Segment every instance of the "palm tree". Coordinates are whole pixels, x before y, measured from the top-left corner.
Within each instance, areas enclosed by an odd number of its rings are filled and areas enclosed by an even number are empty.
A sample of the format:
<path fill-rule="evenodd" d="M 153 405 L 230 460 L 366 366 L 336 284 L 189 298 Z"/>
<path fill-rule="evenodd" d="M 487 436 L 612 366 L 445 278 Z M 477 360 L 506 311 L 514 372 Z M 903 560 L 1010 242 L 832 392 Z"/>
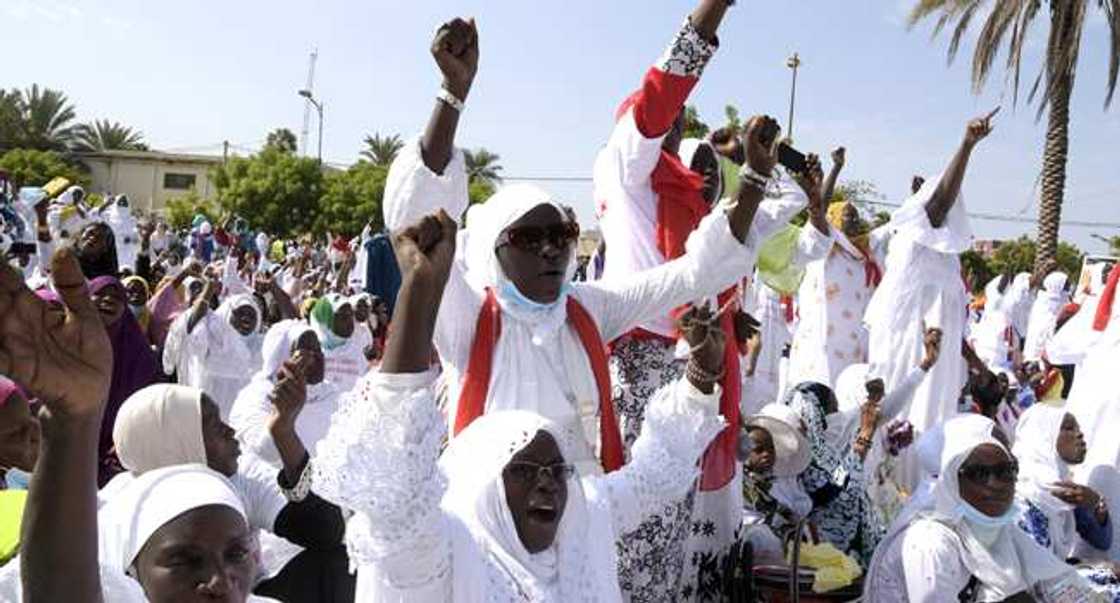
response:
<path fill-rule="evenodd" d="M 391 136 L 382 137 L 378 132 L 371 136 L 367 135 L 364 139 L 364 143 L 367 148 L 360 153 L 360 158 L 369 161 L 375 165 L 388 167 L 393 162 L 400 150 L 404 147 L 404 143 L 400 136 L 395 134 Z"/>
<path fill-rule="evenodd" d="M 500 159 L 499 155 L 490 152 L 482 147 L 474 151 L 464 150 L 464 157 L 468 176 L 470 182 L 480 181 L 492 185 L 496 183 L 500 183 L 502 179 L 499 173 L 503 168 L 497 163 Z"/>
<path fill-rule="evenodd" d="M 1110 63 L 1105 104 L 1106 110 L 1111 103 L 1120 69 L 1120 2 L 1114 0 L 994 0 L 976 45 L 972 62 L 972 90 L 977 93 L 986 82 L 1003 41 L 1009 33 L 1007 62 L 1005 68 L 1012 83 L 1015 102 L 1018 98 L 1021 60 L 1029 27 L 1045 6 L 1050 17 L 1045 62 L 1030 91 L 1029 100 L 1039 99 L 1038 118 L 1049 108 L 1046 142 L 1043 155 L 1042 190 L 1039 212 L 1037 270 L 1056 257 L 1068 157 L 1069 133 L 1069 106 L 1079 54 L 1082 34 L 1091 1 L 1103 12 L 1111 33 Z M 931 15 L 938 14 L 934 36 L 952 21 L 955 27 L 948 49 L 949 60 L 953 61 L 963 37 L 974 17 L 988 3 L 983 0 L 920 0 L 910 14 L 910 26 Z"/>
<path fill-rule="evenodd" d="M 116 150 L 135 151 L 145 151 L 149 148 L 144 142 L 142 133 L 117 122 L 111 122 L 107 120 L 95 120 L 94 122 L 78 125 L 75 130 L 74 150 L 81 152 Z"/>
<path fill-rule="evenodd" d="M 23 92 L 20 104 L 22 113 L 21 138 L 20 146 L 40 150 L 66 151 L 74 136 L 74 128 L 71 124 L 76 115 L 74 107 L 62 92 L 33 84 L 31 88 Z"/>
<path fill-rule="evenodd" d="M 18 89 L 6 90 L 0 88 L 0 153 L 19 146 L 22 136 L 22 95 Z"/>

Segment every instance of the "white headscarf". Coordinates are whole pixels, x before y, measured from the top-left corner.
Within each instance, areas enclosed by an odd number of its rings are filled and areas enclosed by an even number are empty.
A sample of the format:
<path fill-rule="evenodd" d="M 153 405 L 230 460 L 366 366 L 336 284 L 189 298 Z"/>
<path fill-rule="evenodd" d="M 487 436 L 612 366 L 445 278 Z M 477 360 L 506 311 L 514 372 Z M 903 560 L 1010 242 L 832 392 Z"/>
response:
<path fill-rule="evenodd" d="M 1010 285 L 1005 303 L 1005 308 L 1012 326 L 1021 337 L 1025 337 L 1027 332 L 1027 325 L 1034 296 L 1031 287 L 1031 274 L 1026 272 L 1017 274 Z"/>
<path fill-rule="evenodd" d="M 538 206 L 547 205 L 556 209 L 564 220 L 568 219 L 567 210 L 542 189 L 529 184 L 516 184 L 503 187 L 483 204 L 474 206 L 468 211 L 465 248 L 466 278 L 473 288 L 480 292 L 489 287 L 493 288 L 504 315 L 531 326 L 533 342 L 539 344 L 552 338 L 566 322 L 566 301 L 569 291 L 563 290 L 557 300 L 549 304 L 540 304 L 527 299 L 504 273 L 499 263 L 495 247 L 498 237 L 505 229 Z M 573 253 L 565 273 L 565 283 L 570 282 L 577 266 Z M 503 338 L 508 334 L 503 330 Z"/>
<path fill-rule="evenodd" d="M 1044 279 L 1042 289 L 1037 296 L 1031 308 L 1028 322 L 1024 353 L 1024 358 L 1028 360 L 1036 360 L 1041 357 L 1045 345 L 1053 335 L 1056 329 L 1056 319 L 1061 309 L 1069 300 L 1069 294 L 1064 290 L 1069 277 L 1065 274 L 1058 271 L 1049 275 Z"/>
<path fill-rule="evenodd" d="M 460 521 L 471 536 L 471 540 L 456 539 L 452 556 L 455 600 L 476 601 L 494 598 L 494 571 L 498 570 L 498 584 L 506 582 L 512 596 L 520 594 L 528 601 L 622 600 L 613 558 L 608 563 L 591 552 L 597 544 L 594 540 L 611 536 L 590 533 L 590 510 L 580 479 L 575 475 L 567 483 L 567 501 L 554 544 L 546 551 L 531 555 L 521 543 L 507 502 L 502 479 L 503 470 L 510 460 L 542 431 L 553 435 L 565 460 L 570 462 L 572 442 L 583 435 L 568 432 L 556 424 L 536 414 L 523 411 L 499 411 L 485 414 L 453 439 L 439 462 L 440 470 L 449 483 L 442 500 L 442 509 Z M 614 545 L 612 541 L 604 550 L 613 554 Z"/>
<path fill-rule="evenodd" d="M 136 476 L 158 468 L 187 463 L 206 464 L 207 460 L 202 434 L 201 391 L 195 388 L 169 384 L 156 384 L 141 389 L 128 398 L 120 408 L 113 429 L 113 443 L 122 466 Z"/>
<path fill-rule="evenodd" d="M 221 332 L 217 333 L 223 345 L 219 351 L 222 355 L 222 361 L 208 363 L 216 368 L 225 367 L 237 374 L 246 374 L 247 368 L 251 370 L 257 368 L 262 340 L 260 333 L 262 318 L 260 307 L 254 295 L 245 293 L 231 296 L 224 300 L 215 312 L 218 322 L 214 327 Z M 234 311 L 245 307 L 252 308 L 256 321 L 256 329 L 247 335 L 243 335 L 234 328 L 232 323 Z"/>
<path fill-rule="evenodd" d="M 1068 557 L 1074 548 L 1077 538 L 1075 521 L 1073 514 L 1074 506 L 1059 499 L 1051 493 L 1050 489 L 1055 482 L 1072 479 L 1072 472 L 1069 466 L 1059 455 L 1056 447 L 1066 410 L 1036 403 L 1019 417 L 1016 429 L 1016 439 L 1012 450 L 1019 462 L 1020 468 L 1016 490 L 1018 496 L 1033 503 L 1044 513 L 1049 521 L 1052 545 L 1051 550 L 1062 559 Z"/>
<path fill-rule="evenodd" d="M 246 519 L 246 512 L 239 496 L 224 477 L 203 465 L 187 464 L 151 470 L 128 483 L 98 511 L 99 553 L 103 580 L 107 577 L 112 578 L 113 585 L 107 585 L 106 593 L 128 591 L 130 581 L 136 591 L 140 590 L 139 583 L 126 575 L 146 543 L 158 529 L 187 512 L 202 507 L 216 505 L 229 507 Z M 127 597 L 126 601 L 147 601 L 142 595 L 138 598 Z M 106 598 L 115 601 L 122 599 Z"/>
<path fill-rule="evenodd" d="M 953 419 L 945 424 L 944 432 L 945 442 L 942 452 L 938 481 L 933 490 L 933 510 L 919 516 L 937 521 L 950 528 L 959 539 L 961 560 L 970 573 L 979 580 L 978 595 L 979 601 L 1001 601 L 1015 594 L 1028 590 L 1037 583 L 1068 574 L 1075 571 L 1035 542 L 1033 538 L 1016 525 L 1018 513 L 1014 507 L 1002 518 L 992 518 L 982 514 L 965 501 L 960 494 L 959 470 L 973 451 L 981 445 L 993 445 L 1010 455 L 1005 446 L 993 436 L 989 425 L 975 421 L 966 423 Z"/>

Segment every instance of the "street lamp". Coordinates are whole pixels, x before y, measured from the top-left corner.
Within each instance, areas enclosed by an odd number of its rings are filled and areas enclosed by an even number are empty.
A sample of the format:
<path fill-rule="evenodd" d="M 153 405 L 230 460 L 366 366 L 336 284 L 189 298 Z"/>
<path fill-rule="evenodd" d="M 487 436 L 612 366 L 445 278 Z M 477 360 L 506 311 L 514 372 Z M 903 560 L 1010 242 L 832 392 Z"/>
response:
<path fill-rule="evenodd" d="M 801 65 L 801 61 L 796 51 L 787 61 L 787 65 L 792 71 L 791 95 L 787 138 L 792 141 L 793 137 L 794 111 L 796 88 L 797 74 L 798 70 Z"/>
<path fill-rule="evenodd" d="M 313 105 L 317 111 L 319 119 L 318 128 L 318 160 L 321 166 L 322 162 L 322 146 L 323 124 L 323 107 L 322 103 L 316 100 L 310 90 L 306 89 L 302 89 L 297 92 L 302 97 L 303 97 Z"/>

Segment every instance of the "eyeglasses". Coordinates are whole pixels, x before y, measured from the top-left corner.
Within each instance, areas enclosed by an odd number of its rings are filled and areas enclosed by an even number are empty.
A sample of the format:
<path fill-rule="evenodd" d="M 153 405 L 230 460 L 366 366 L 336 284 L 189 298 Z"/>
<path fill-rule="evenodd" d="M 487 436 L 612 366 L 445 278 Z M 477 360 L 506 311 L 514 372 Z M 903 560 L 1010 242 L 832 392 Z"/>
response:
<path fill-rule="evenodd" d="M 506 466 L 511 476 L 520 481 L 527 484 L 535 484 L 547 473 L 552 480 L 559 482 L 566 481 L 575 475 L 575 469 L 573 465 L 564 463 L 558 463 L 550 465 L 543 465 L 526 461 L 512 461 Z"/>
<path fill-rule="evenodd" d="M 1016 481 L 1019 469 L 1018 463 L 1014 461 L 1007 462 L 993 465 L 973 465 L 962 467 L 959 471 L 959 476 L 969 481 L 976 483 L 986 483 L 994 478 L 999 481 L 1003 482 Z"/>
<path fill-rule="evenodd" d="M 540 251 L 547 240 L 554 248 L 563 249 L 574 243 L 578 239 L 580 231 L 578 223 L 571 221 L 566 221 L 546 226 L 525 226 L 508 228 L 501 233 L 496 242 L 496 248 L 509 245 L 527 252 L 536 253 Z"/>

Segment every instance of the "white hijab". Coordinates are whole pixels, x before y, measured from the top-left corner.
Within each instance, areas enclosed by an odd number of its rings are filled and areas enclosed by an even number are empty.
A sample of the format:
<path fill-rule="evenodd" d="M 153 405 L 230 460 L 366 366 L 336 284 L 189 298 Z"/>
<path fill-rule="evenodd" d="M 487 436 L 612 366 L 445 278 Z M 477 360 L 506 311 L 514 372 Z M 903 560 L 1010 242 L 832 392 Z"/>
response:
<path fill-rule="evenodd" d="M 549 304 L 540 304 L 529 300 L 520 293 L 501 268 L 496 252 L 496 242 L 501 232 L 538 206 L 547 205 L 556 209 L 564 219 L 568 219 L 567 210 L 542 189 L 528 184 L 517 184 L 504 187 L 482 204 L 473 206 L 467 214 L 465 256 L 467 280 L 475 290 L 481 292 L 487 288 L 493 288 L 504 315 L 530 327 L 532 344 L 541 345 L 554 337 L 566 321 L 566 302 L 569 290 L 563 290 L 557 300 Z M 565 273 L 565 282 L 570 282 L 577 266 L 573 253 Z M 503 330 L 503 338 L 508 334 Z"/>
<path fill-rule="evenodd" d="M 1056 446 L 1062 423 L 1067 412 L 1063 409 L 1036 403 L 1019 417 L 1016 429 L 1016 439 L 1012 450 L 1020 465 L 1016 492 L 1018 496 L 1036 505 L 1048 518 L 1052 543 L 1051 550 L 1063 560 L 1071 554 L 1077 539 L 1075 520 L 1073 514 L 1074 506 L 1059 499 L 1049 491 L 1055 482 L 1072 479 L 1071 467 L 1059 456 Z"/>
<path fill-rule="evenodd" d="M 718 161 L 720 156 L 715 150 L 711 143 L 703 139 L 691 138 L 681 140 L 678 152 L 678 156 L 685 167 L 691 170 L 692 162 L 699 148 L 706 147 L 710 149 L 714 158 Z M 718 182 L 716 200 L 722 199 L 725 188 L 723 180 L 723 169 L 717 169 Z"/>
<path fill-rule="evenodd" d="M 226 375 L 226 373 L 244 375 L 257 368 L 260 361 L 262 340 L 260 333 L 262 318 L 260 307 L 254 295 L 245 293 L 230 296 L 225 299 L 215 312 L 218 322 L 214 326 L 222 344 L 220 350 L 222 357 L 221 361 L 207 363 Z M 243 335 L 234 328 L 232 323 L 234 311 L 245 307 L 252 308 L 258 326 L 249 335 Z"/>
<path fill-rule="evenodd" d="M 530 555 L 521 542 L 507 503 L 501 473 L 513 456 L 528 444 L 542 431 L 551 434 L 556 441 L 564 458 L 569 462 L 572 442 L 583 434 L 573 433 L 534 413 L 513 410 L 486 413 L 453 439 L 439 462 L 439 469 L 449 483 L 441 504 L 444 511 L 460 522 L 470 538 L 454 538 L 453 567 L 455 601 L 506 600 L 520 597 L 533 601 L 596 601 L 621 599 L 614 559 L 614 534 L 592 532 L 592 519 L 601 519 L 606 510 L 589 506 L 580 477 L 574 476 L 567 483 L 567 501 L 554 544 L 546 551 Z"/>
<path fill-rule="evenodd" d="M 916 514 L 916 521 L 931 520 L 946 526 L 955 536 L 961 561 L 971 575 L 979 579 L 978 600 L 985 602 L 1001 601 L 1015 594 L 1029 590 L 1037 584 L 1061 576 L 1075 574 L 1074 570 L 1038 544 L 1015 524 L 1019 512 L 1014 507 L 1001 518 L 990 518 L 972 507 L 960 496 L 959 470 L 974 449 L 984 444 L 993 445 L 1007 452 L 1003 444 L 993 437 L 991 423 L 964 416 L 951 419 L 944 424 L 944 444 L 941 454 L 938 480 L 933 489 L 931 507 Z M 867 584 L 877 583 L 873 576 L 884 562 L 883 552 L 912 522 L 897 525 L 882 542 L 870 566 Z"/>
<path fill-rule="evenodd" d="M 1056 272 L 1049 275 L 1044 279 L 1042 288 L 1031 307 L 1024 350 L 1024 357 L 1028 360 L 1036 360 L 1041 357 L 1046 343 L 1053 335 L 1056 329 L 1056 319 L 1061 309 L 1069 300 L 1069 294 L 1064 290 L 1069 278 L 1065 273 Z"/>
<path fill-rule="evenodd" d="M 775 447 L 774 479 L 770 489 L 770 495 L 789 508 L 800 517 L 806 517 L 812 510 L 813 504 L 811 499 L 800 484 L 799 476 L 808 466 L 811 460 L 811 449 L 806 435 L 802 430 L 803 423 L 799 414 L 792 407 L 779 403 L 770 403 L 762 408 L 759 413 L 747 419 L 746 426 L 758 426 L 764 428 L 771 434 Z"/>
<path fill-rule="evenodd" d="M 191 387 L 168 384 L 156 384 L 141 389 L 128 398 L 120 408 L 113 429 L 113 443 L 122 466 L 134 475 L 140 475 L 152 470 L 173 465 L 188 463 L 205 465 L 207 461 L 202 433 L 201 390 Z"/>

